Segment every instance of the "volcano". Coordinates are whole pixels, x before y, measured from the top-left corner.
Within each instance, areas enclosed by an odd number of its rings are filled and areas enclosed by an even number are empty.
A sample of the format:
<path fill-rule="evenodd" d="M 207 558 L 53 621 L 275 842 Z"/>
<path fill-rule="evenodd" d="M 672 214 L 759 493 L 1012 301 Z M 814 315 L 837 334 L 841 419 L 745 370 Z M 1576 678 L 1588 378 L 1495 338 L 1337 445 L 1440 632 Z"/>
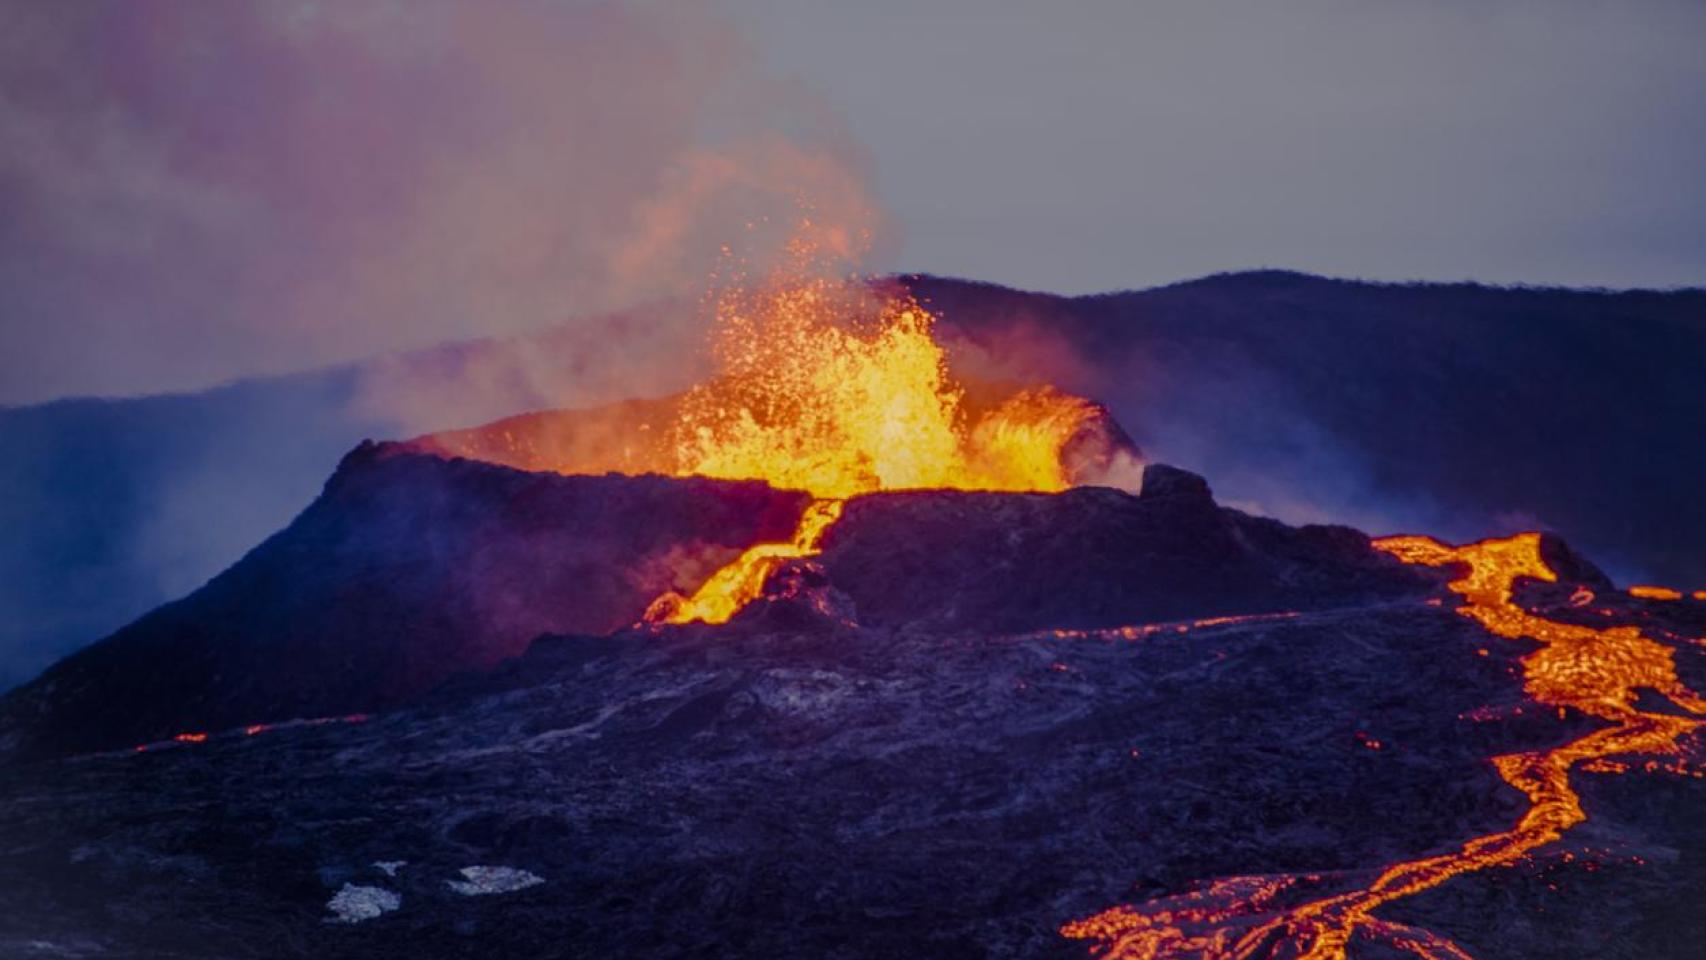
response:
<path fill-rule="evenodd" d="M 790 280 L 723 303 L 718 376 L 681 395 L 589 410 L 541 412 L 398 442 L 365 443 L 347 455 L 308 510 L 209 584 L 66 659 L 0 702 L 0 954 L 199 957 L 612 956 L 1274 958 L 1692 956 L 1705 929 L 1675 893 L 1706 882 L 1697 735 L 1706 710 L 1706 599 L 1653 587 L 1627 592 L 1555 536 L 1533 533 L 1455 546 L 1422 535 L 1374 539 L 1346 526 L 1290 526 L 1218 503 L 1205 477 L 1147 459 L 1101 404 L 1052 387 L 951 377 L 922 306 L 855 286 Z"/>

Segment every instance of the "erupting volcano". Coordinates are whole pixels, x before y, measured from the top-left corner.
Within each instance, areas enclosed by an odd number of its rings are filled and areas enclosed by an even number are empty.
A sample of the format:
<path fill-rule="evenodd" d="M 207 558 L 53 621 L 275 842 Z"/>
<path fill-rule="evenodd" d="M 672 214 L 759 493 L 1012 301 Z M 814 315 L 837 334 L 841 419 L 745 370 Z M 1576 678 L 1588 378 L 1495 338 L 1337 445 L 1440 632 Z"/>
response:
<path fill-rule="evenodd" d="M 1627 916 L 1665 908 L 1644 874 L 1675 884 L 1705 879 L 1706 832 L 1583 782 L 1696 782 L 1701 698 L 1703 596 L 1649 585 L 1622 590 L 1554 537 L 1533 533 L 1453 547 L 1425 536 L 1370 537 L 1342 526 L 1291 526 L 1218 504 L 1205 478 L 1145 459 L 1105 406 L 1044 383 L 1010 384 L 957 375 L 929 309 L 896 285 L 793 269 L 714 301 L 713 376 L 682 394 L 585 410 L 546 411 L 351 451 L 304 514 L 212 582 L 60 664 L 0 703 L 0 751 L 21 771 L 0 792 L 0 950 L 93 928 L 124 950 L 238 956 L 281 922 L 296 923 L 301 956 L 427 953 L 472 929 L 492 952 L 524 953 L 542 941 L 583 956 L 666 953 L 690 944 L 712 955 L 1083 956 L 1136 960 L 1589 955 Z M 197 893 L 226 921 L 207 944 L 174 873 L 134 851 L 200 850 L 226 885 Z M 1537 907 L 1520 933 L 1448 896 L 1477 881 Z M 235 826 L 211 842 L 182 811 L 219 805 Z M 1601 885 L 1551 919 L 1577 874 Z"/>
<path fill-rule="evenodd" d="M 866 284 L 789 275 L 752 292 L 735 288 L 718 303 L 715 350 L 722 376 L 692 389 L 680 402 L 677 421 L 668 431 L 677 475 L 763 480 L 775 487 L 806 490 L 814 497 L 790 542 L 758 544 L 711 577 L 689 598 L 666 594 L 647 610 L 648 621 L 724 623 L 761 592 L 765 581 L 784 561 L 815 555 L 848 497 L 877 491 L 919 489 L 1056 492 L 1087 479 L 1141 481 L 1141 462 L 1129 442 L 1099 449 L 1093 462 L 1072 458 L 1072 443 L 1084 444 L 1093 425 L 1111 422 L 1098 404 L 1045 387 L 1021 390 L 972 419 L 963 405 L 964 389 L 949 378 L 944 351 L 932 336 L 933 317 L 909 296 L 880 293 Z"/>
<path fill-rule="evenodd" d="M 0 0 L 0 960 L 627 960 L 1706 960 L 1706 332 L 1700 270 L 1706 146 L 1706 4 L 1382 4 L 1010 4 L 773 4 L 631 0 Z"/>

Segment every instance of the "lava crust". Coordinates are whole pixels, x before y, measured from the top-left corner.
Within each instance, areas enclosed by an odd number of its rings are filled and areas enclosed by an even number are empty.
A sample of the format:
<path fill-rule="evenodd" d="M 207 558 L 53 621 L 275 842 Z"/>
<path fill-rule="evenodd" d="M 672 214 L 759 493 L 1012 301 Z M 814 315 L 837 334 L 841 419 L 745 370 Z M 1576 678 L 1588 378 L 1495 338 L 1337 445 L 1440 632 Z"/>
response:
<path fill-rule="evenodd" d="M 1482 657 L 1487 635 L 1454 611 L 1417 602 L 1319 612 L 1281 619 L 1085 633 L 958 636 L 850 627 L 831 632 L 774 633 L 738 623 L 540 640 L 527 655 L 406 709 L 362 723 L 304 727 L 16 768 L 0 788 L 0 954 L 41 942 L 73 952 L 194 958 L 490 956 L 1079 957 L 1084 948 L 1057 935 L 1060 925 L 1120 899 L 1179 897 L 1207 879 L 1305 873 L 1326 887 L 1368 880 L 1374 867 L 1508 826 L 1525 805 L 1485 761 L 1490 753 L 1556 746 L 1569 734 L 1543 717 L 1490 722 L 1479 712 L 1520 710 L 1512 649 Z M 1490 957 L 1694 956 L 1672 897 L 1701 883 L 1706 830 L 1694 814 L 1698 782 L 1658 779 L 1631 794 L 1622 778 L 1586 779 L 1595 826 L 1518 868 L 1465 877 L 1389 909 Z M 332 923 L 328 904 L 347 885 L 397 894 L 399 909 L 359 924 Z M 498 865 L 544 881 L 488 897 L 457 892 L 468 865 Z"/>

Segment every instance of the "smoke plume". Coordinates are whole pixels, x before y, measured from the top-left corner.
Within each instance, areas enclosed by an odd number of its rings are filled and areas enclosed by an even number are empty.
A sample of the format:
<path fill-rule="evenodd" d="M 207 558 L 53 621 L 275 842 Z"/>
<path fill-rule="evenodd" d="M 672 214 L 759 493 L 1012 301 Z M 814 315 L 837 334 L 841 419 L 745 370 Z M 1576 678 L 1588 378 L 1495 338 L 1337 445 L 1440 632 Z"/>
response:
<path fill-rule="evenodd" d="M 583 405 L 679 390 L 702 373 L 701 300 L 713 275 L 731 263 L 762 271 L 803 216 L 812 217 L 819 240 L 855 253 L 881 232 L 861 155 L 811 90 L 767 74 L 739 26 L 701 3 L 558 0 L 286 0 L 255 4 L 207 0 L 0 0 L 0 450 L 0 689 L 199 584 L 291 520 L 355 442 L 469 425 L 529 409 Z M 19 406 L 59 397 L 191 391 L 235 379 L 363 359 L 377 359 L 193 395 Z"/>
<path fill-rule="evenodd" d="M 763 73 L 736 26 L 698 4 L 555 2 L 543 0 L 227 4 L 153 0 L 50 3 L 9 0 L 0 5 L 0 209 L 0 404 L 199 387 L 237 376 L 297 369 L 452 339 L 511 334 L 655 299 L 694 299 L 725 252 L 760 262 L 775 245 L 761 225 L 792 220 L 803 203 L 859 234 L 876 225 L 858 157 L 821 105 Z M 673 351 L 651 356 L 651 368 L 668 368 Z"/>

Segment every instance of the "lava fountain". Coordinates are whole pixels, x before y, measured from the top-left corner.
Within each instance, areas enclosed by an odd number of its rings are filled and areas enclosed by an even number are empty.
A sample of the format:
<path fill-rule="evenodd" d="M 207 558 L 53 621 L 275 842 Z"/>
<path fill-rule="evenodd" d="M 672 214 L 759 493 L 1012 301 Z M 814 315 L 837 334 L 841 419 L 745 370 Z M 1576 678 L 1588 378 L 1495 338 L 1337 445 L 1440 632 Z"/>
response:
<path fill-rule="evenodd" d="M 787 560 L 815 555 L 848 497 L 882 490 L 931 489 L 1055 492 L 1090 479 L 1130 487 L 1142 469 L 1127 443 L 1083 453 L 1108 415 L 1098 404 L 1045 386 L 1022 390 L 977 415 L 967 408 L 964 388 L 949 375 L 945 352 L 933 334 L 935 318 L 912 297 L 857 281 L 815 278 L 791 271 L 752 289 L 732 288 L 718 301 L 713 350 L 720 376 L 691 389 L 682 400 L 672 433 L 676 474 L 763 480 L 776 487 L 805 490 L 815 497 L 790 542 L 758 544 L 712 576 L 689 598 L 670 592 L 652 604 L 645 619 L 662 623 L 725 622 L 760 593 L 769 574 Z"/>

